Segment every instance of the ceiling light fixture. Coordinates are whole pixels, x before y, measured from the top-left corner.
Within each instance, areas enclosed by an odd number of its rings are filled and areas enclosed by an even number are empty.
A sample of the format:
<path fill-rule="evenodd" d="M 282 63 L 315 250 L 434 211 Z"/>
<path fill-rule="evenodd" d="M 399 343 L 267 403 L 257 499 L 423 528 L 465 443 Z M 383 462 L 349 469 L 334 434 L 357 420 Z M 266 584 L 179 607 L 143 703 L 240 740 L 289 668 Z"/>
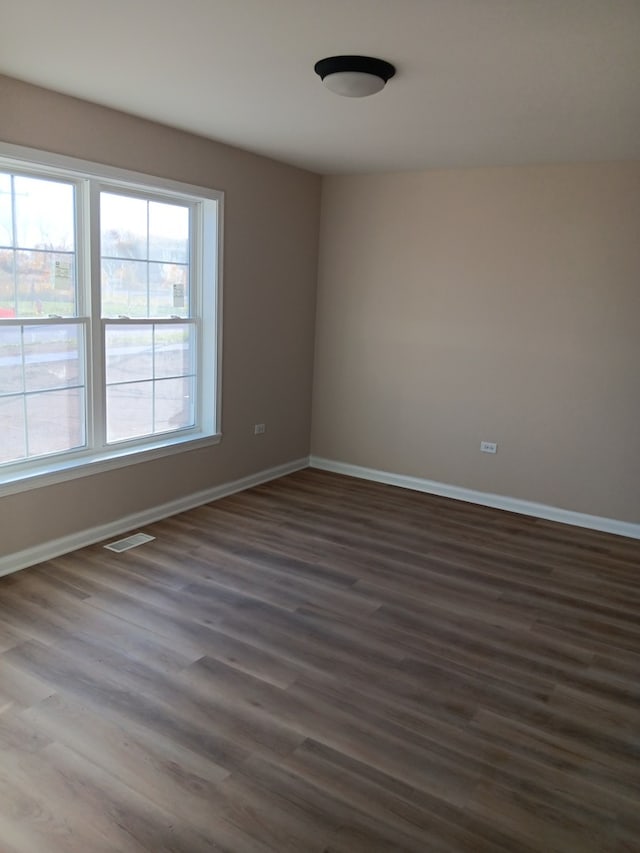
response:
<path fill-rule="evenodd" d="M 328 89 L 337 94 L 348 97 L 363 97 L 371 95 L 382 90 L 388 80 L 395 75 L 396 69 L 392 64 L 383 60 L 369 57 L 348 55 L 330 57 L 320 60 L 315 64 L 314 69 Z"/>

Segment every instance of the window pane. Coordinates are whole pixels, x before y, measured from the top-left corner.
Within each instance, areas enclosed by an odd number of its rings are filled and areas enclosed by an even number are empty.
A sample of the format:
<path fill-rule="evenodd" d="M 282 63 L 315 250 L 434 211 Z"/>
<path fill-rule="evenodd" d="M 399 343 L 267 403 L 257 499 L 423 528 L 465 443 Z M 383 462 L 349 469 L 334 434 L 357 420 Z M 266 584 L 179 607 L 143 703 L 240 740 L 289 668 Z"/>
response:
<path fill-rule="evenodd" d="M 146 326 L 114 325 L 109 324 L 105 330 L 106 376 L 107 384 L 149 379 L 153 378 L 153 329 L 151 325 Z"/>
<path fill-rule="evenodd" d="M 84 385 L 84 357 L 83 328 L 78 325 L 48 326 L 24 326 L 24 337 L 25 381 L 27 391 L 36 391 L 54 388 L 62 388 L 80 385 Z"/>
<path fill-rule="evenodd" d="M 23 248 L 75 251 L 75 238 L 74 189 L 73 185 L 37 178 L 14 176 L 16 231 L 16 247 Z"/>
<path fill-rule="evenodd" d="M 155 378 L 174 377 L 195 374 L 195 327 L 189 323 L 167 326 L 159 325 L 155 327 L 154 349 L 155 353 L 155 365 L 154 374 Z"/>
<path fill-rule="evenodd" d="M 193 426 L 195 422 L 195 410 L 194 379 L 190 377 L 175 379 L 164 379 L 155 382 L 155 432 L 169 431 Z"/>
<path fill-rule="evenodd" d="M 11 187 L 11 176 L 8 174 L 0 173 L 0 246 L 5 247 L 13 247 L 12 216 Z"/>
<path fill-rule="evenodd" d="M 147 270 L 148 266 L 145 262 L 102 258 L 102 317 L 113 317 L 124 316 L 134 318 L 148 317 L 148 299 Z"/>
<path fill-rule="evenodd" d="M 14 271 L 14 251 L 11 249 L 0 249 L 0 319 L 4 317 L 16 317 L 16 301 Z"/>
<path fill-rule="evenodd" d="M 189 252 L 190 208 L 186 205 L 173 204 L 102 192 L 101 197 L 102 313 L 103 317 L 154 317 L 189 316 L 190 299 L 189 288 Z"/>
<path fill-rule="evenodd" d="M 24 391 L 21 340 L 21 331 L 20 327 L 0 326 L 0 395 Z M 0 433 L 2 442 L 5 434 Z"/>
<path fill-rule="evenodd" d="M 195 392 L 196 332 L 194 324 L 167 324 L 135 326 L 108 324 L 105 331 L 107 359 L 107 441 L 112 442 L 190 427 L 195 424 Z"/>
<path fill-rule="evenodd" d="M 153 434 L 153 382 L 148 382 L 108 386 L 106 390 L 107 430 L 107 442 L 114 442 Z"/>
<path fill-rule="evenodd" d="M 143 199 L 133 198 L 121 195 L 102 192 L 100 196 L 100 212 L 101 252 L 102 256 L 146 260 L 148 256 L 147 241 L 148 232 L 147 213 L 147 201 Z"/>
<path fill-rule="evenodd" d="M 18 295 L 18 316 L 26 317 L 58 315 L 63 316 L 76 316 L 75 259 L 73 255 L 38 251 L 17 251 L 15 255 Z"/>
<path fill-rule="evenodd" d="M 30 456 L 63 451 L 83 446 L 85 442 L 84 417 L 84 389 L 76 388 L 38 393 L 26 396 L 28 442 Z"/>
<path fill-rule="evenodd" d="M 84 353 L 84 334 L 82 325 L 0 326 L 0 401 L 3 410 L 0 422 L 1 449 L 0 456 L 4 461 L 62 451 L 84 446 L 86 442 L 85 422 Z"/>
<path fill-rule="evenodd" d="M 149 260 L 173 263 L 189 263 L 189 207 L 151 201 L 149 205 Z"/>
<path fill-rule="evenodd" d="M 150 317 L 169 317 L 174 316 L 189 317 L 188 267 L 184 265 L 149 263 L 149 273 Z"/>
<path fill-rule="evenodd" d="M 1 437 L 0 446 L 0 463 L 24 458 L 26 454 L 26 447 L 23 396 L 16 397 L 0 397 L 0 433 Z"/>

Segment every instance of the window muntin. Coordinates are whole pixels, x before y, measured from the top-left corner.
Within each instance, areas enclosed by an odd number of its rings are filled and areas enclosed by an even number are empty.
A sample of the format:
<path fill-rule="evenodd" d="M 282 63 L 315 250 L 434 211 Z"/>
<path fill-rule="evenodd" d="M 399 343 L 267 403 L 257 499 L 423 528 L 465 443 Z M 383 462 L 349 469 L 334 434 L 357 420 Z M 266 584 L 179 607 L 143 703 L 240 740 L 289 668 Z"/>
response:
<path fill-rule="evenodd" d="M 0 485 L 85 464 L 131 456 L 141 453 L 156 455 L 217 435 L 218 215 L 221 195 L 208 191 L 203 196 L 171 182 L 124 180 L 119 175 L 82 175 L 34 163 L 0 160 Z"/>

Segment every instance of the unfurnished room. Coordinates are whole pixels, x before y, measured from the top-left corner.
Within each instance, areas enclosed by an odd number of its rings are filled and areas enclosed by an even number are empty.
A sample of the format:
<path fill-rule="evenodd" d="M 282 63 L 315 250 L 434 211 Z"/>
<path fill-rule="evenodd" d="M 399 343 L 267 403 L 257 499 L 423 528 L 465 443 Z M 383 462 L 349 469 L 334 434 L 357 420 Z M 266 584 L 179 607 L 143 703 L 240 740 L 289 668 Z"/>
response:
<path fill-rule="evenodd" d="M 630 0 L 167 0 L 3 1 L 0 30 L 0 853 L 630 853 L 640 849 L 640 2 Z"/>

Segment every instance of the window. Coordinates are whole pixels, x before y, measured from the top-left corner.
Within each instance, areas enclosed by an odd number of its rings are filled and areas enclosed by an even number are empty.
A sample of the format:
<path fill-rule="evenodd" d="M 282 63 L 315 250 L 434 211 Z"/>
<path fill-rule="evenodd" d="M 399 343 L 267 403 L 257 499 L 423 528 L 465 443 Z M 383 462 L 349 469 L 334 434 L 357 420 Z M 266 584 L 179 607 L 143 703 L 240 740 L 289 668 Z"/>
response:
<path fill-rule="evenodd" d="M 75 470 L 75 476 L 115 464 L 124 464 L 218 439 L 218 416 L 219 226 L 222 194 L 137 175 L 93 167 L 52 156 L 38 162 L 0 156 L 0 486 L 42 477 Z"/>

